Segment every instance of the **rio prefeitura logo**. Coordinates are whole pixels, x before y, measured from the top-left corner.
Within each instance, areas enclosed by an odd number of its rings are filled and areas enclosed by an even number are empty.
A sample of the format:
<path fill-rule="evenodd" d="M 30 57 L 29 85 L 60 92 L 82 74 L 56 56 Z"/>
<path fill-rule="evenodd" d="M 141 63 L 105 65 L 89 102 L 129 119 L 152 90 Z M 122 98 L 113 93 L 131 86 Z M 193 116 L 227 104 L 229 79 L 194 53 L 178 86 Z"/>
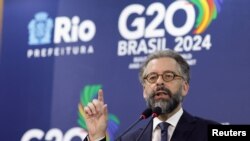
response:
<path fill-rule="evenodd" d="M 90 42 L 94 39 L 96 32 L 96 28 L 95 24 L 92 20 L 88 19 L 82 20 L 78 15 L 72 16 L 74 17 L 61 16 L 53 18 L 45 11 L 42 11 L 35 13 L 33 18 L 29 21 L 28 26 L 29 37 L 28 38 L 28 43 L 27 58 L 40 58 L 53 57 L 79 55 L 94 54 L 94 46 Z"/>

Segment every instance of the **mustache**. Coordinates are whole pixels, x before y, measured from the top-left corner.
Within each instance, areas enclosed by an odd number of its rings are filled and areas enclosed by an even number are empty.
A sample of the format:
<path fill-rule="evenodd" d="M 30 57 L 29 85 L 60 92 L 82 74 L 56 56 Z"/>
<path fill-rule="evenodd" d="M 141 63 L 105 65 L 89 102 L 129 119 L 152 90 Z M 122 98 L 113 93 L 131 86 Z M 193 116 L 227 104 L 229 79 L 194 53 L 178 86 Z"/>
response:
<path fill-rule="evenodd" d="M 151 98 L 155 98 L 154 97 L 161 94 L 168 95 L 171 97 L 172 97 L 172 92 L 166 87 L 161 85 L 157 87 L 156 90 L 153 91 L 151 97 Z"/>

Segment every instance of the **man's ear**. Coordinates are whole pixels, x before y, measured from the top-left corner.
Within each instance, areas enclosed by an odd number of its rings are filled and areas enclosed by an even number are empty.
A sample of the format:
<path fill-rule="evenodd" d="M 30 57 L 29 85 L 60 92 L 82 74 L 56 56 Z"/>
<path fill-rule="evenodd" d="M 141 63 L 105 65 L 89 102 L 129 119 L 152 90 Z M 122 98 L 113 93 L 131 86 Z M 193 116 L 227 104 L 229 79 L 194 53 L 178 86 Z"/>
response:
<path fill-rule="evenodd" d="M 144 99 L 148 97 L 147 96 L 145 90 L 145 86 L 146 85 L 142 84 L 143 90 L 143 95 Z"/>
<path fill-rule="evenodd" d="M 146 99 L 147 97 L 146 93 L 145 92 L 144 90 L 143 93 L 143 98 Z"/>
<path fill-rule="evenodd" d="M 182 96 L 186 96 L 189 90 L 189 83 L 187 81 L 183 81 L 182 94 Z"/>

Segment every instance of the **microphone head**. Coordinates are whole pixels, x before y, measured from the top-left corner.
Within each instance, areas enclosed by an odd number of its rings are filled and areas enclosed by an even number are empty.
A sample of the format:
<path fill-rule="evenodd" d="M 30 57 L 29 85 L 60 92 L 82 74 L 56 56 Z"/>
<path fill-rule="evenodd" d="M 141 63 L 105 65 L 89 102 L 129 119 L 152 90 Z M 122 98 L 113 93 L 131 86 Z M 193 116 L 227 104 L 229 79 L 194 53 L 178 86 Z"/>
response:
<path fill-rule="evenodd" d="M 155 107 L 153 110 L 152 116 L 154 117 L 158 117 L 161 113 L 162 115 L 162 109 L 159 107 Z"/>
<path fill-rule="evenodd" d="M 141 115 L 141 119 L 146 119 L 152 115 L 152 109 L 150 108 L 148 108 L 144 110 Z"/>

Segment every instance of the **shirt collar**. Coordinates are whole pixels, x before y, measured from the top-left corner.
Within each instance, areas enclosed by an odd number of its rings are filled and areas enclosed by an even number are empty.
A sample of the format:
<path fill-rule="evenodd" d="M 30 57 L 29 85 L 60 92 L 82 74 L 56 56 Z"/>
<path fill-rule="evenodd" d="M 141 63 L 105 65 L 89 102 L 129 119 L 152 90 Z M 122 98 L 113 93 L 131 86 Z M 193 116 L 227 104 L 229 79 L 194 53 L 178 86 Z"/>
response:
<path fill-rule="evenodd" d="M 165 121 L 166 122 L 170 124 L 170 126 L 176 127 L 177 124 L 180 118 L 183 113 L 183 109 L 181 107 L 177 112 Z M 155 129 L 158 125 L 158 124 L 162 122 L 162 121 L 157 118 L 154 118 L 153 121 L 153 130 L 155 130 Z"/>

